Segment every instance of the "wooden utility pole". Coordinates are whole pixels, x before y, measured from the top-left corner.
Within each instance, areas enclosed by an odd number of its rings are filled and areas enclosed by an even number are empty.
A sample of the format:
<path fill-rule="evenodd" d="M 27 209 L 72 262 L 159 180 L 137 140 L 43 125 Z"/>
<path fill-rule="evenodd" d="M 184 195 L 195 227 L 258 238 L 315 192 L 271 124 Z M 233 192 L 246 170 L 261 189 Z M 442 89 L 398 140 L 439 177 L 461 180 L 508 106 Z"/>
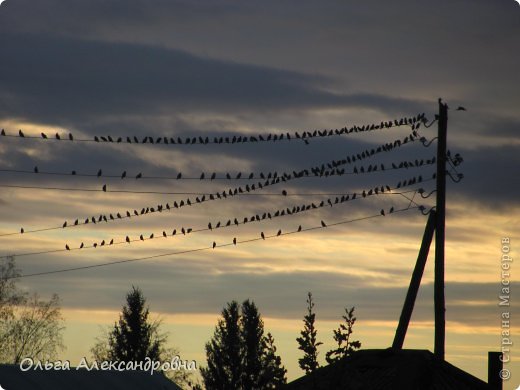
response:
<path fill-rule="evenodd" d="M 438 138 L 437 152 L 436 195 L 436 215 L 435 238 L 435 255 L 434 288 L 435 328 L 434 354 L 443 361 L 445 357 L 445 217 L 446 187 L 447 129 L 448 113 L 447 115 L 448 106 L 439 99 Z"/>
<path fill-rule="evenodd" d="M 420 249 L 415 267 L 412 276 L 396 332 L 392 348 L 397 349 L 402 349 L 405 337 L 412 314 L 415 302 L 421 281 L 428 255 L 431 242 L 432 242 L 436 221 L 436 212 L 432 210 L 430 213 L 425 229 Z"/>

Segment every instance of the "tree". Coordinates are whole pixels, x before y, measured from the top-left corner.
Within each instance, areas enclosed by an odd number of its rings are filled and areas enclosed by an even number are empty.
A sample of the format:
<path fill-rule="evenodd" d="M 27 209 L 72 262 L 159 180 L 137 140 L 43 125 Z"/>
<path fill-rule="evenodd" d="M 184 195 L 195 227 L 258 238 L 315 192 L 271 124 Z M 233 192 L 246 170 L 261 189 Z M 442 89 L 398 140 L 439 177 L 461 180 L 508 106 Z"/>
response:
<path fill-rule="evenodd" d="M 351 337 L 356 319 L 354 316 L 354 306 L 351 309 L 345 308 L 345 315 L 341 317 L 345 320 L 345 324 L 341 324 L 337 329 L 333 331 L 334 336 L 333 337 L 337 343 L 338 347 L 326 353 L 326 360 L 329 364 L 351 355 L 353 352 L 361 347 L 361 342 L 357 340 L 351 341 Z"/>
<path fill-rule="evenodd" d="M 206 344 L 207 366 L 200 371 L 207 390 L 248 390 L 275 389 L 286 383 L 286 371 L 281 362 L 281 358 L 277 355 L 274 340 L 271 334 L 264 335 L 264 325 L 255 303 L 246 299 L 241 306 L 235 301 L 230 302 L 222 311 L 222 318 L 218 321 L 213 338 Z"/>
<path fill-rule="evenodd" d="M 317 331 L 314 325 L 315 321 L 315 313 L 313 312 L 314 304 L 312 297 L 312 293 L 308 291 L 307 308 L 307 313 L 304 317 L 304 329 L 300 332 L 301 336 L 296 339 L 299 345 L 298 348 L 304 352 L 304 356 L 298 360 L 300 368 L 308 374 L 314 372 L 319 367 L 317 347 L 323 344 L 317 341 Z"/>
<path fill-rule="evenodd" d="M 174 348 L 168 346 L 168 335 L 160 332 L 161 320 L 149 321 L 149 309 L 146 305 L 146 299 L 139 288 L 132 286 L 132 290 L 126 294 L 126 303 L 123 307 L 118 322 L 114 324 L 113 328 L 104 329 L 101 335 L 96 338 L 96 342 L 90 351 L 94 360 L 99 363 L 106 361 L 131 361 L 144 362 L 147 357 L 152 360 L 162 362 L 169 362 L 180 353 Z M 188 383 L 191 376 L 186 370 L 170 370 L 163 373 L 169 378 L 179 385 Z"/>
<path fill-rule="evenodd" d="M 118 323 L 115 324 L 113 329 L 109 336 L 109 359 L 116 361 L 143 361 L 147 356 L 152 360 L 159 360 L 160 356 L 160 348 L 164 341 L 164 337 L 156 331 L 157 325 L 148 322 L 149 309 L 145 305 L 146 301 L 140 289 L 132 286 L 132 290 L 126 296 L 126 304 L 123 308 Z"/>
<path fill-rule="evenodd" d="M 49 301 L 42 300 L 36 293 L 28 297 L 17 289 L 16 280 L 20 275 L 15 263 L 14 257 L 9 257 L 0 263 L 0 362 L 18 364 L 26 357 L 42 361 L 55 359 L 59 350 L 64 349 L 62 338 L 62 333 L 64 329 L 59 303 L 59 296 L 54 294 Z"/>

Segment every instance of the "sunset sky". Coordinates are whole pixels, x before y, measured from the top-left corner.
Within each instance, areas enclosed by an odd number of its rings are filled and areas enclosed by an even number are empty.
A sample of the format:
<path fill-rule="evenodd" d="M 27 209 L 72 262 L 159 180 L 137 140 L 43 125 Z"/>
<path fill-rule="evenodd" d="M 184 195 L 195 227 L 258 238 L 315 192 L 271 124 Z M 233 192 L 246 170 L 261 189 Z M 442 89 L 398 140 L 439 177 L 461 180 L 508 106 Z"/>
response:
<path fill-rule="evenodd" d="M 424 200 L 415 190 L 433 191 L 435 165 L 390 170 L 392 163 L 431 159 L 436 154 L 436 140 L 429 148 L 416 141 L 343 166 L 347 175 L 293 179 L 247 193 L 244 186 L 266 181 L 257 175 L 308 170 L 406 137 L 412 131 L 409 126 L 309 139 L 308 144 L 293 137 L 296 132 L 348 128 L 425 114 L 429 124 L 436 116 L 439 97 L 449 105 L 448 148 L 465 159 L 456 169 L 465 176 L 459 184 L 448 178 L 446 230 L 446 360 L 487 381 L 487 351 L 500 351 L 500 312 L 499 308 L 501 239 L 509 236 L 514 259 L 520 227 L 520 137 L 520 5 L 513 0 L 391 1 L 265 1 L 261 2 L 134 0 L 6 0 L 0 7 L 0 126 L 8 136 L 0 137 L 0 256 L 14 255 L 23 275 L 136 259 L 141 261 L 21 278 L 18 286 L 46 297 L 59 293 L 66 325 L 64 358 L 76 363 L 89 352 L 102 328 L 113 324 L 132 285 L 141 287 L 153 315 L 160 316 L 181 356 L 205 364 L 204 344 L 210 339 L 223 305 L 232 300 L 254 299 L 275 342 L 290 380 L 301 376 L 296 338 L 301 330 L 307 291 L 315 297 L 321 362 L 333 345 L 332 334 L 347 306 L 356 308 L 355 336 L 365 348 L 388 348 L 392 341 L 427 219 L 415 206 L 433 207 L 435 196 Z M 433 350 L 433 245 L 404 347 Z M 185 138 L 244 137 L 292 133 L 291 141 L 185 145 Z M 319 202 L 326 206 L 291 215 L 215 229 L 216 223 Z M 513 341 L 519 345 L 520 264 L 511 263 Z M 188 199 L 193 205 L 134 217 L 133 211 Z M 246 194 L 197 203 L 195 198 L 241 186 Z M 126 143 L 126 137 L 181 138 L 184 144 Z M 503 388 L 511 389 L 520 384 L 519 348 L 513 347 L 512 379 Z M 82 225 L 86 218 L 127 212 L 133 217 Z M 387 185 L 394 191 L 362 198 L 361 192 Z M 436 137 L 437 123 L 417 131 L 429 141 Z M 420 175 L 426 181 L 397 190 L 397 183 Z M 358 199 L 329 206 L 327 200 L 355 193 Z M 353 174 L 374 164 L 386 166 L 385 171 Z M 295 232 L 301 225 L 303 232 L 261 240 L 260 235 Z M 109 136 L 125 142 L 82 142 Z M 183 236 L 181 228 L 194 230 Z M 389 214 L 390 207 L 403 212 Z"/>

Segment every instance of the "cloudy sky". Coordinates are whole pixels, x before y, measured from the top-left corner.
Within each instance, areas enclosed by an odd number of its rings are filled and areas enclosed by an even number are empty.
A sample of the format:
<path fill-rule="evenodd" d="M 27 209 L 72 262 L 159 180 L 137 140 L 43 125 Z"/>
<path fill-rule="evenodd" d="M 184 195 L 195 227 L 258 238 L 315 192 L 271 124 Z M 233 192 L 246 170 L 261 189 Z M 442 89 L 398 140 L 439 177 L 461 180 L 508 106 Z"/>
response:
<path fill-rule="evenodd" d="M 345 306 L 355 306 L 358 319 L 355 332 L 365 348 L 390 347 L 427 219 L 416 206 L 433 207 L 434 196 L 424 200 L 416 190 L 433 191 L 435 166 L 426 164 L 435 154 L 436 141 L 426 148 L 418 140 L 369 156 L 360 153 L 407 137 L 413 129 L 403 126 L 300 140 L 295 133 L 366 126 L 425 113 L 429 125 L 436 117 L 439 96 L 449 105 L 448 148 L 465 159 L 452 173 L 465 175 L 460 184 L 448 179 L 446 244 L 447 360 L 484 380 L 487 375 L 487 352 L 500 349 L 500 312 L 497 307 L 500 282 L 501 238 L 510 236 L 514 255 L 519 230 L 520 60 L 520 5 L 513 0 L 397 1 L 296 1 L 276 2 L 194 1 L 6 0 L 0 7 L 0 125 L 7 135 L 0 138 L 0 256 L 15 255 L 22 274 L 44 273 L 19 280 L 20 287 L 48 296 L 55 291 L 62 299 L 68 349 L 61 356 L 74 362 L 87 355 L 101 327 L 113 323 L 131 285 L 139 285 L 184 357 L 205 363 L 204 349 L 223 306 L 230 300 L 254 299 L 276 341 L 290 380 L 299 376 L 297 341 L 308 290 L 315 296 L 322 359 L 332 344 L 332 331 L 340 320 Z M 433 350 L 433 251 L 426 269 L 405 347 Z M 294 178 L 293 173 L 329 164 L 349 158 L 342 176 Z M 519 271 L 514 263 L 511 271 L 513 311 L 519 309 Z M 269 219 L 265 214 L 323 202 L 326 206 Z M 226 139 L 267 136 L 284 134 L 283 141 L 225 143 Z M 418 136 L 431 140 L 436 136 L 437 124 L 419 127 Z M 215 194 L 240 187 L 244 193 L 218 200 Z M 45 273 L 113 262 L 120 264 L 60 273 Z M 291 174 L 291 178 L 275 183 L 259 176 Z M 518 365 L 510 364 L 514 376 L 508 387 L 520 383 Z M 386 192 L 364 198 L 362 192 L 383 186 Z M 424 181 L 397 189 L 397 184 L 420 176 Z M 164 206 L 164 212 L 133 213 L 158 205 Z M 224 142 L 185 144 L 193 137 Z M 218 229 L 212 228 L 236 218 L 241 224 Z M 356 199 L 334 204 L 336 198 L 357 193 Z M 422 166 L 391 169 L 417 160 Z M 244 218 L 258 215 L 261 220 L 242 224 Z M 172 207 L 189 198 L 192 206 Z M 124 142 L 102 142 L 109 136 Z M 194 231 L 183 236 L 182 228 Z"/>

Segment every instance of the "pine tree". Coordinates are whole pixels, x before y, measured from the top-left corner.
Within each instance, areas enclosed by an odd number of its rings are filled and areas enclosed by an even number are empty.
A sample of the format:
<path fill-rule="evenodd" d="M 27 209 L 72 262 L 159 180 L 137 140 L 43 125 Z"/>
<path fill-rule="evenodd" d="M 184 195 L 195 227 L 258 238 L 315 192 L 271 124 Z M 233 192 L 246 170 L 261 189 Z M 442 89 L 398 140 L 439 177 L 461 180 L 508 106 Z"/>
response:
<path fill-rule="evenodd" d="M 156 324 L 148 322 L 149 309 L 145 305 L 146 301 L 140 289 L 133 286 L 131 291 L 126 296 L 126 305 L 124 306 L 118 322 L 114 326 L 109 338 L 109 358 L 114 361 L 144 361 L 147 356 L 153 360 L 160 360 L 161 345 L 166 340 L 156 332 Z"/>
<path fill-rule="evenodd" d="M 237 390 L 241 389 L 242 383 L 241 371 L 243 358 L 240 338 L 239 313 L 239 307 L 237 301 L 232 301 L 222 311 L 222 317 L 215 329 L 214 335 L 211 341 L 206 344 L 206 353 L 208 366 L 200 369 L 205 385 L 208 390 Z"/>
<path fill-rule="evenodd" d="M 301 336 L 296 339 L 299 344 L 298 348 L 304 352 L 304 356 L 298 360 L 300 368 L 308 374 L 313 372 L 320 366 L 317 360 L 318 356 L 317 347 L 323 344 L 317 341 L 317 331 L 314 325 L 315 321 L 315 313 L 313 312 L 314 304 L 312 297 L 312 293 L 308 291 L 307 308 L 307 315 L 304 316 L 304 329 L 300 332 Z"/>
<path fill-rule="evenodd" d="M 264 339 L 264 344 L 265 348 L 263 357 L 262 358 L 262 376 L 263 380 L 260 381 L 259 388 L 264 389 L 280 389 L 286 382 L 286 375 L 287 371 L 282 364 L 281 359 L 276 353 L 276 349 L 273 336 L 268 332 L 267 335 Z"/>
<path fill-rule="evenodd" d="M 242 303 L 241 333 L 243 344 L 244 357 L 243 388 L 247 390 L 259 388 L 259 381 L 261 381 L 261 359 L 264 348 L 264 335 L 263 322 L 260 318 L 256 305 L 248 300 Z"/>
<path fill-rule="evenodd" d="M 206 345 L 207 367 L 200 370 L 207 390 L 252 390 L 275 389 L 286 383 L 286 371 L 281 362 L 281 358 L 277 355 L 272 335 L 264 336 L 264 325 L 255 303 L 247 300 L 242 303 L 240 314 L 240 308 L 236 301 L 228 303 L 222 312 L 222 319 L 218 322 L 213 338 Z"/>
<path fill-rule="evenodd" d="M 351 336 L 353 332 L 353 327 L 356 321 L 356 317 L 354 317 L 354 306 L 351 309 L 345 308 L 345 315 L 341 317 L 345 320 L 345 324 L 341 324 L 337 329 L 333 331 L 334 335 L 333 338 L 338 343 L 338 347 L 326 353 L 326 360 L 329 364 L 338 361 L 345 357 L 350 356 L 353 352 L 361 347 L 361 342 L 357 340 L 351 341 Z"/>

